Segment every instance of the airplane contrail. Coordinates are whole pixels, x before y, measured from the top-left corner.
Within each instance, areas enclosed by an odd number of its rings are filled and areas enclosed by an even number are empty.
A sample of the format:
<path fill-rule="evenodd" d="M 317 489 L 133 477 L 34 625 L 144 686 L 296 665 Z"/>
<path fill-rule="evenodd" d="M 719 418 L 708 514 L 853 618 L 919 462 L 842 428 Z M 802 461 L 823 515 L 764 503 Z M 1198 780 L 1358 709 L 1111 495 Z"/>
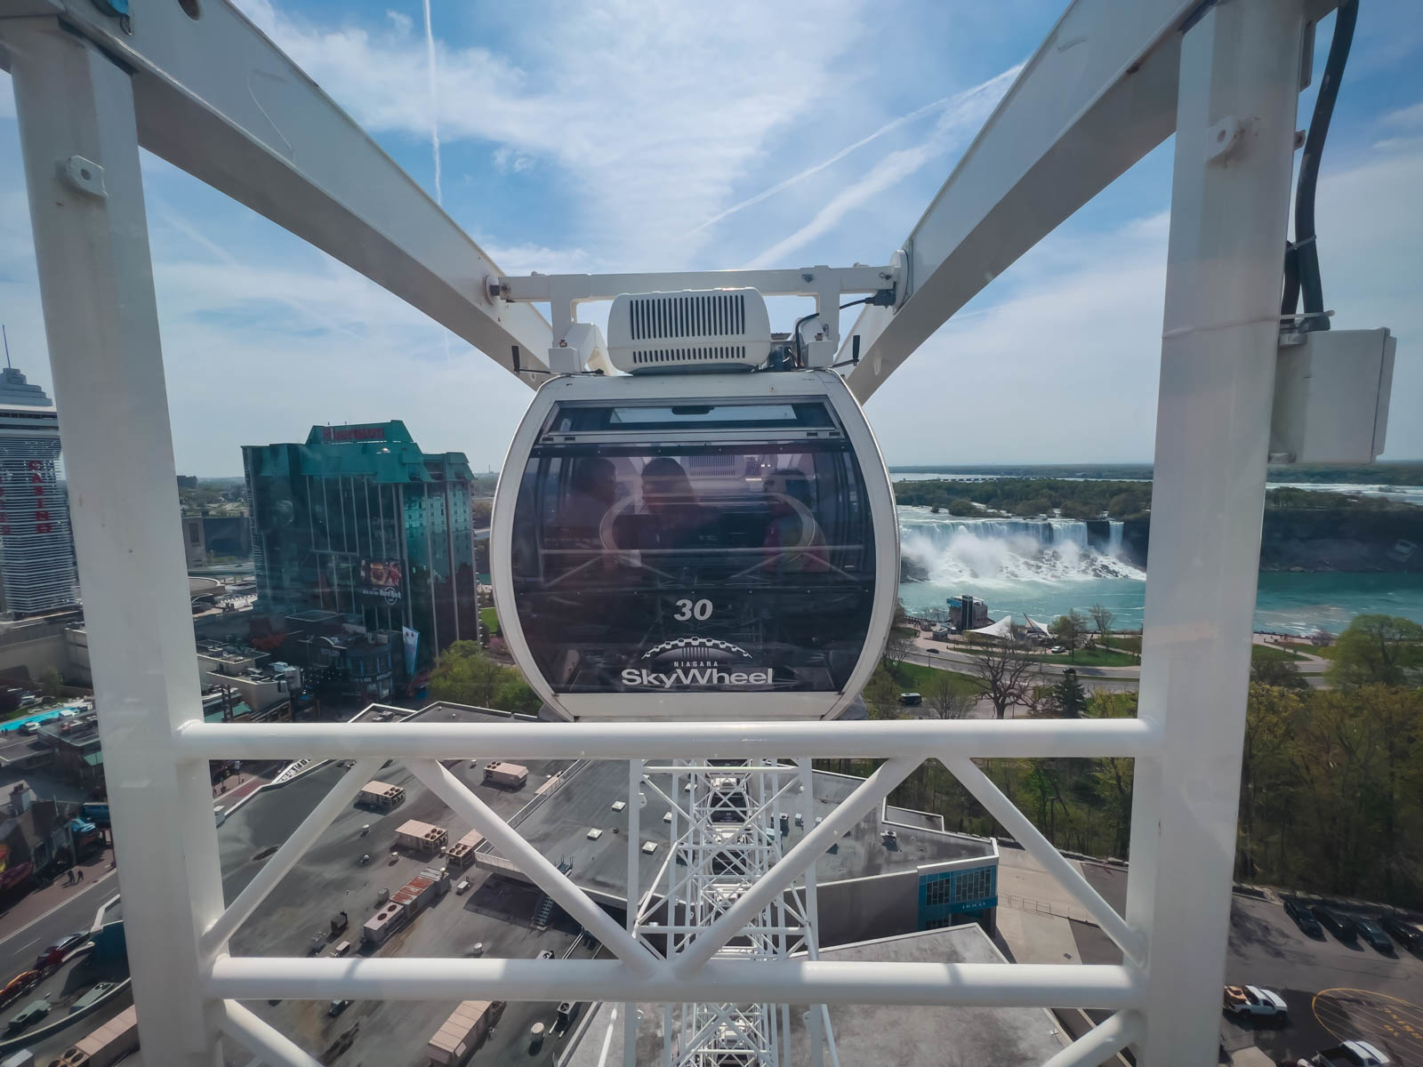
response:
<path fill-rule="evenodd" d="M 423 8 L 427 53 L 427 61 L 431 115 L 431 139 L 434 170 L 434 184 L 437 203 L 442 204 L 441 150 L 438 123 L 438 95 L 435 39 L 432 28 L 431 0 L 423 0 Z"/>
<path fill-rule="evenodd" d="M 960 93 L 930 102 L 898 117 L 864 137 L 844 147 L 826 159 L 718 213 L 687 232 L 684 236 L 690 236 L 712 226 L 728 217 L 767 199 L 840 161 L 852 153 L 891 132 L 935 111 L 942 111 L 971 99 L 1002 80 L 1011 81 L 1021 69 L 1019 65 L 981 85 L 973 87 Z"/>

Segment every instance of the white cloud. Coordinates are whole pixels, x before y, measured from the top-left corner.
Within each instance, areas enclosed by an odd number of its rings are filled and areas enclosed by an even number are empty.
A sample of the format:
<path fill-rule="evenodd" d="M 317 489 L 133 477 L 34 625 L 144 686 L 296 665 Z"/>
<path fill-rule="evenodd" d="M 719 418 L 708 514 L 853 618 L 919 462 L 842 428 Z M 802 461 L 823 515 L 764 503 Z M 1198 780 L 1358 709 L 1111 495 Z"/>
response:
<path fill-rule="evenodd" d="M 501 173 L 522 173 L 534 165 L 533 157 L 505 145 L 495 150 L 492 157 L 495 166 Z"/>
<path fill-rule="evenodd" d="M 581 241 L 600 250 L 609 266 L 680 266 L 693 257 L 705 238 L 685 236 L 691 221 L 704 218 L 728 200 L 737 181 L 767 154 L 770 135 L 817 108 L 823 116 L 827 98 L 845 81 L 839 72 L 860 31 L 860 0 L 766 4 L 753 0 L 728 0 L 711 6 L 617 0 L 600 6 L 578 4 L 521 13 L 526 36 L 507 44 L 505 55 L 481 46 L 439 46 L 439 125 L 442 138 L 490 141 L 519 157 L 550 159 L 560 165 L 583 204 Z M 423 40 L 398 22 L 369 29 L 351 24 L 335 30 L 292 17 L 266 0 L 241 0 L 242 8 L 356 119 L 373 132 L 427 137 L 431 118 Z M 804 41 L 809 27 L 815 28 L 813 46 Z"/>
<path fill-rule="evenodd" d="M 1379 120 L 1381 125 L 1411 129 L 1423 128 L 1423 101 L 1407 107 L 1397 109 L 1386 114 Z"/>
<path fill-rule="evenodd" d="M 940 329 L 869 401 L 868 411 L 890 462 L 1072 462 L 1150 460 L 1153 451 L 1169 217 L 1163 212 L 1098 235 L 1059 230 L 1028 253 L 975 302 Z M 1415 316 L 1423 270 L 1423 216 L 1412 207 L 1423 184 L 1423 148 L 1359 160 L 1346 170 L 1326 170 L 1319 187 L 1317 214 L 1326 307 L 1336 310 L 1334 329 L 1391 328 L 1398 340 L 1386 458 L 1423 457 L 1423 358 L 1423 334 Z"/>
<path fill-rule="evenodd" d="M 811 220 L 758 255 L 748 266 L 758 268 L 783 264 L 797 251 L 835 227 L 853 210 L 914 174 L 930 162 L 941 158 L 977 131 L 1015 79 L 1022 66 L 1016 66 L 990 80 L 955 96 L 941 113 L 930 136 L 918 145 L 890 153 L 868 170 L 863 176 L 835 195 L 817 211 Z"/>

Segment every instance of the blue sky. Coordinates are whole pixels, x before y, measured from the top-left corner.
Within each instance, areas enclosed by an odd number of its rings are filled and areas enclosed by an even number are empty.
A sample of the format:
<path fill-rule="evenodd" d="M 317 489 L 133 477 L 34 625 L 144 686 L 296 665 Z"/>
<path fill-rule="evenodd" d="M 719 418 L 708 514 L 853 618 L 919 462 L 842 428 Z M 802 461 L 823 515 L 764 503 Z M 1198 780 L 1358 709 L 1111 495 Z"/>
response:
<path fill-rule="evenodd" d="M 1039 0 L 924 2 L 545 2 L 507 4 L 430 1 L 437 56 L 437 104 L 432 104 L 421 3 L 241 0 L 237 3 L 433 194 L 432 120 L 438 119 L 444 207 L 509 273 L 883 263 L 908 233 L 1013 75 L 1058 19 L 1064 4 Z M 466 451 L 475 467 L 497 466 L 529 392 L 462 342 L 338 263 L 152 156 L 144 156 L 145 182 L 178 469 L 211 476 L 240 473 L 240 444 L 302 439 L 312 423 L 404 418 L 425 449 Z M 1016 264 L 924 346 L 867 406 L 890 462 L 1042 462 L 1150 460 L 1152 451 L 1171 161 L 1168 141 Z M 1423 333 L 1415 324 L 1423 267 L 1423 11 L 1414 0 L 1367 0 L 1325 159 L 1318 211 L 1326 297 L 1340 327 L 1390 326 L 1400 338 L 1387 458 L 1423 457 Z M 16 364 L 48 387 L 44 337 L 8 78 L 0 74 L 0 309 Z M 1322 65 L 1333 18 L 1322 25 L 1316 65 Z M 947 424 L 970 431 L 949 444 Z M 1300 99 L 1304 126 L 1314 89 Z"/>

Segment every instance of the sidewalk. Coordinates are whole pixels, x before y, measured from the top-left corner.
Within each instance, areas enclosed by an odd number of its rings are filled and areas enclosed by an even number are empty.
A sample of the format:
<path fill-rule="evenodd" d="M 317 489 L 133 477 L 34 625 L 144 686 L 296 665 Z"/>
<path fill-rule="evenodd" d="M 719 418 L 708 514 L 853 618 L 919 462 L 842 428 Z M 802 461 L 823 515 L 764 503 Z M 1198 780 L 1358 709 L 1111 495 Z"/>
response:
<path fill-rule="evenodd" d="M 231 775 L 213 786 L 213 805 L 229 809 L 241 799 L 269 782 L 269 778 L 245 772 Z"/>
<path fill-rule="evenodd" d="M 76 868 L 83 871 L 84 880 L 69 886 L 63 874 L 48 886 L 35 889 L 17 901 L 0 916 L 0 940 L 4 940 L 57 907 L 61 906 L 92 886 L 106 881 L 115 873 L 112 851 L 107 848 Z M 96 907 L 105 896 L 100 894 L 94 897 Z"/>

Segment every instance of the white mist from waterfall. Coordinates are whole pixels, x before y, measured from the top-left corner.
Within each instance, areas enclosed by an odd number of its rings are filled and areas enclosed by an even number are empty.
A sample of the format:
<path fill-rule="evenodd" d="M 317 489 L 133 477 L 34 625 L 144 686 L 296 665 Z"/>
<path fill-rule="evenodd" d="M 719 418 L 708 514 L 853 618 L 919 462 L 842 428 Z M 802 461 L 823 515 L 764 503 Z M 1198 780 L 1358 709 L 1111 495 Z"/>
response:
<path fill-rule="evenodd" d="M 1124 559 L 1122 549 L 1123 523 L 1111 521 L 1105 541 L 1094 545 L 1086 522 L 1054 518 L 1041 520 L 959 518 L 935 515 L 921 507 L 900 508 L 901 549 L 904 556 L 924 569 L 935 586 L 969 582 L 982 589 L 1011 588 L 1022 582 L 1056 583 L 1119 579 L 1144 581 L 1146 572 Z"/>

